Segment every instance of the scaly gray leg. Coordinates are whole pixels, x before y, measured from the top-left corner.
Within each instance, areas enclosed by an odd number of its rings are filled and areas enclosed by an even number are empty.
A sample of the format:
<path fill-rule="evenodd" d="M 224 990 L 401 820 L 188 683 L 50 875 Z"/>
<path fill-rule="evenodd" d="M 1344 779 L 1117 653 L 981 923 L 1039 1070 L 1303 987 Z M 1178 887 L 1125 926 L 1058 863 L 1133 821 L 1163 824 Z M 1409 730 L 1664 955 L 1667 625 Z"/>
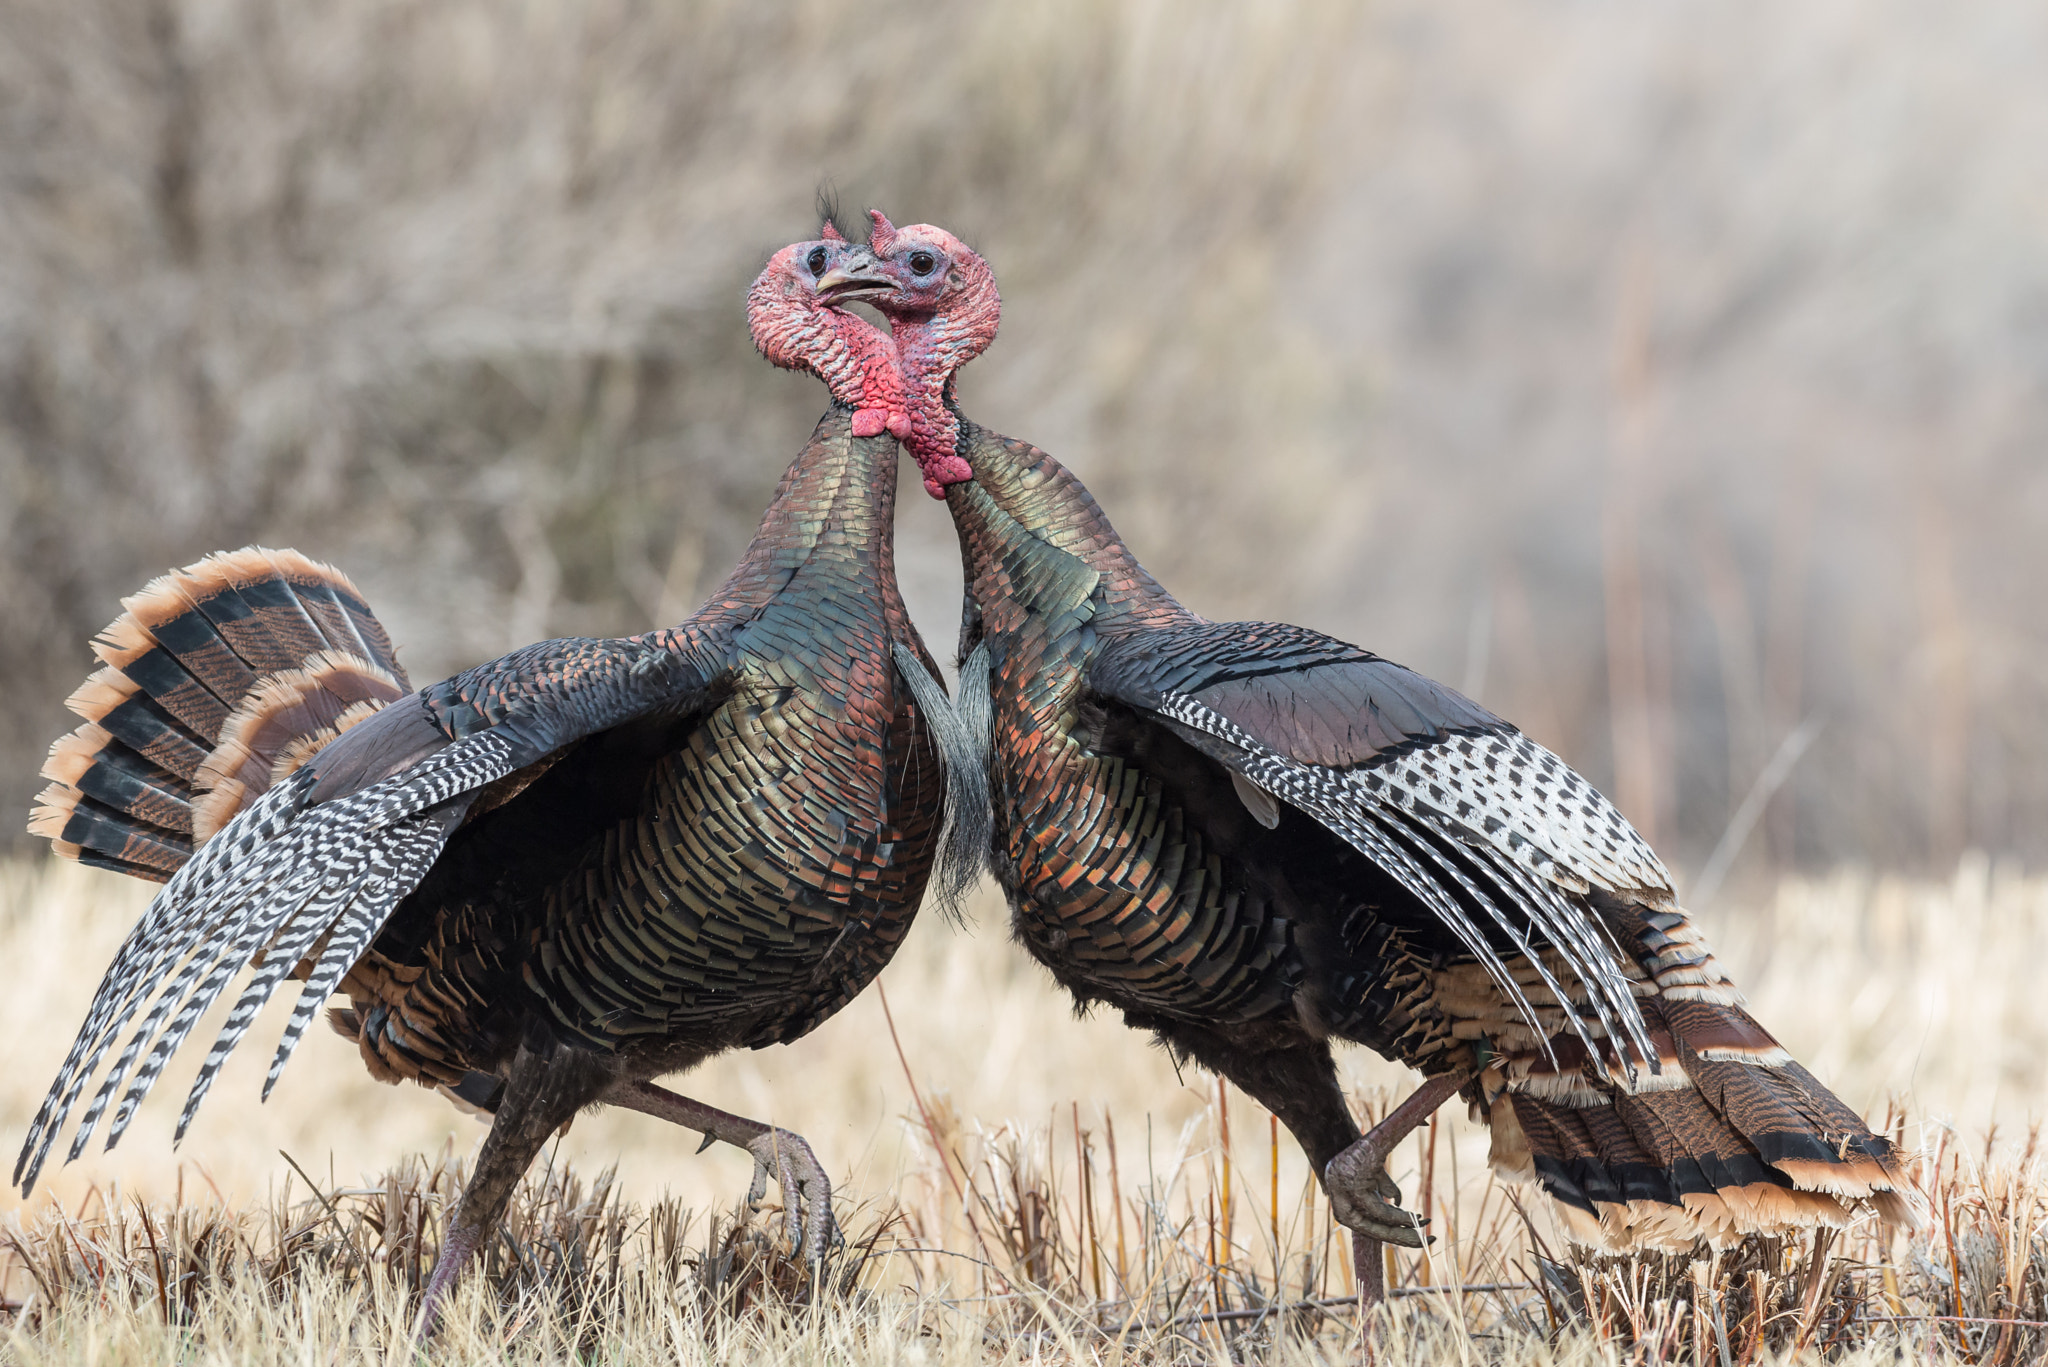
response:
<path fill-rule="evenodd" d="M 784 1194 L 786 1233 L 792 1248 L 804 1250 L 815 1269 L 836 1237 L 829 1179 L 807 1143 L 798 1135 L 711 1107 L 646 1081 L 616 1082 L 600 1097 L 600 1101 L 665 1119 L 706 1136 L 700 1151 L 714 1142 L 724 1142 L 749 1151 L 757 1163 L 748 1201 L 757 1206 L 765 1194 L 767 1177 L 773 1173 Z"/>
<path fill-rule="evenodd" d="M 1384 1168 L 1395 1147 L 1463 1085 L 1468 1076 L 1461 1073 L 1429 1078 L 1377 1125 L 1327 1163 L 1323 1178 L 1337 1221 L 1352 1230 L 1354 1260 L 1363 1308 L 1375 1306 L 1385 1297 L 1383 1242 L 1420 1249 L 1424 1238 L 1416 1218 L 1397 1204 L 1401 1193 Z"/>
<path fill-rule="evenodd" d="M 472 1173 L 459 1200 L 447 1236 L 424 1293 L 414 1333 L 415 1344 L 424 1342 L 437 1325 L 443 1300 L 470 1259 L 496 1229 L 518 1181 L 546 1140 L 603 1090 L 609 1078 L 592 1064 L 592 1056 L 561 1050 L 541 1056 L 522 1048 L 512 1062 L 504 1093 Z"/>

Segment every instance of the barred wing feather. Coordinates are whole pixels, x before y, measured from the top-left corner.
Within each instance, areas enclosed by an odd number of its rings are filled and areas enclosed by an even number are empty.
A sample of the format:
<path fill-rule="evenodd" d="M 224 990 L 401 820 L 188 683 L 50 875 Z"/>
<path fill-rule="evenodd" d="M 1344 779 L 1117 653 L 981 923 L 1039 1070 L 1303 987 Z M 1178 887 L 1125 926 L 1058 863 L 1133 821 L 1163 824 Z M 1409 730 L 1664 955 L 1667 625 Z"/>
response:
<path fill-rule="evenodd" d="M 266 1098 L 317 1009 L 435 862 L 478 790 L 576 740 L 654 711 L 683 712 L 699 706 L 721 671 L 697 649 L 689 657 L 647 642 L 573 639 L 537 644 L 422 691 L 423 713 L 381 713 L 245 808 L 167 882 L 117 953 L 24 1143 L 14 1171 L 15 1184 L 29 1190 L 87 1085 L 136 1017 L 141 1017 L 107 1070 L 78 1124 L 68 1156 L 77 1158 L 118 1094 L 106 1146 L 116 1143 L 174 1052 L 246 965 L 257 964 L 200 1069 L 178 1125 L 180 1138 L 224 1062 L 293 966 L 318 954 L 274 1057 L 263 1091 Z M 431 752 L 405 751 L 402 766 L 379 761 L 373 731 L 386 715 L 399 724 L 385 729 L 407 745 L 426 735 Z M 359 771 L 338 793 L 323 796 L 320 785 Z M 347 746 L 353 752 L 323 777 L 322 764 Z"/>
<path fill-rule="evenodd" d="M 1251 783 L 1315 819 L 1403 884 L 1479 962 L 1510 1002 L 1535 1026 L 1533 1009 L 1470 909 L 1475 906 L 1560 999 L 1568 999 L 1536 950 L 1542 941 L 1557 951 L 1580 983 L 1599 1030 L 1572 1011 L 1567 1015 L 1597 1061 L 1596 1033 L 1607 1037 L 1618 1060 L 1633 1075 L 1622 1039 L 1655 1071 L 1657 1058 L 1622 965 L 1626 957 L 1585 895 L 1596 889 L 1661 909 L 1674 905 L 1669 875 L 1648 847 L 1606 799 L 1561 761 L 1490 713 L 1426 678 L 1331 638 L 1293 626 L 1203 624 L 1107 648 L 1088 678 L 1092 689 L 1165 720 Z"/>
<path fill-rule="evenodd" d="M 160 892 L 107 971 L 84 1026 L 31 1126 L 15 1171 L 15 1183 L 30 1189 L 84 1087 L 145 1001 L 156 998 L 107 1073 L 79 1125 L 68 1156 L 77 1158 L 130 1071 L 135 1073 L 108 1132 L 107 1147 L 113 1147 L 168 1060 L 230 979 L 261 952 L 264 959 L 202 1067 L 177 1129 L 180 1137 L 224 1060 L 290 968 L 324 936 L 328 943 L 302 993 L 271 1081 L 319 1004 L 433 862 L 467 804 L 442 805 L 513 772 L 520 758 L 512 736 L 489 730 L 445 749 L 400 774 L 340 799 L 308 807 L 315 774 L 303 770 L 239 816 Z"/>

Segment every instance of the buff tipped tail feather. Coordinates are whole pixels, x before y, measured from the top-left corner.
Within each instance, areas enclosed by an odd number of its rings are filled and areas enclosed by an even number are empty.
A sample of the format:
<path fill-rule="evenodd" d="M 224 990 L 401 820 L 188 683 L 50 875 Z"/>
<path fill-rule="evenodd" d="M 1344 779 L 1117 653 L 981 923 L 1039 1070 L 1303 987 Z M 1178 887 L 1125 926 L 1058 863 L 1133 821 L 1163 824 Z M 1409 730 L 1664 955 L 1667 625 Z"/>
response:
<path fill-rule="evenodd" d="M 251 547 L 215 555 L 156 579 L 122 602 L 125 610 L 92 643 L 102 666 L 73 692 L 67 704 L 85 723 L 54 743 L 41 775 L 49 781 L 32 815 L 29 832 L 48 838 L 61 856 L 164 882 L 238 812 L 354 723 L 411 690 L 387 634 L 347 576 L 293 551 Z"/>

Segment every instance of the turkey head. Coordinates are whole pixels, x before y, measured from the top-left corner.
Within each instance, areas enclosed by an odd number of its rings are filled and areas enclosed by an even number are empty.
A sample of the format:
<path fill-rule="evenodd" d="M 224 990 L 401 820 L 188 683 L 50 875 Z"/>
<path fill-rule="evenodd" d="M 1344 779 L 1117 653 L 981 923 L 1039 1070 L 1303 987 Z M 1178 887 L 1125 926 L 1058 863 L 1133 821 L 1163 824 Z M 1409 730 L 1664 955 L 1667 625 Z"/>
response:
<path fill-rule="evenodd" d="M 959 422 L 952 401 L 952 379 L 959 369 L 992 344 L 1000 324 L 1001 301 L 993 275 L 985 260 L 945 229 L 924 223 L 898 229 L 880 211 L 869 210 L 873 228 L 868 253 L 892 287 L 867 301 L 890 321 L 910 410 L 911 431 L 904 443 L 924 473 L 927 492 L 943 500 L 946 486 L 972 479 L 972 467 L 958 452 Z"/>
<path fill-rule="evenodd" d="M 911 433 L 911 421 L 891 339 L 871 324 L 841 307 L 852 300 L 877 297 L 895 289 L 895 281 L 866 249 L 847 242 L 827 220 L 820 239 L 792 244 L 775 253 L 749 291 L 747 309 L 751 335 L 758 350 L 776 366 L 810 372 L 825 382 L 835 401 L 855 409 L 852 430 L 855 437 L 875 437 L 885 432 L 902 440 Z"/>

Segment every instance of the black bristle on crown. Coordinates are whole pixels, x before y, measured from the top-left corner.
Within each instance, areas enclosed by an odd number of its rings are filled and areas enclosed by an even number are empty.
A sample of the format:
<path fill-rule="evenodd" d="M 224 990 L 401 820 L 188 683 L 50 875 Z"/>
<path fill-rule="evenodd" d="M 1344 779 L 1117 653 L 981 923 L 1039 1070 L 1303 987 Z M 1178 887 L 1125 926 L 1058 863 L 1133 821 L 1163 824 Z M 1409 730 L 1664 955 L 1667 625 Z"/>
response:
<path fill-rule="evenodd" d="M 841 205 L 837 189 L 829 177 L 819 183 L 816 193 L 816 205 L 821 225 L 830 225 L 844 234 L 844 229 L 841 225 Z"/>

